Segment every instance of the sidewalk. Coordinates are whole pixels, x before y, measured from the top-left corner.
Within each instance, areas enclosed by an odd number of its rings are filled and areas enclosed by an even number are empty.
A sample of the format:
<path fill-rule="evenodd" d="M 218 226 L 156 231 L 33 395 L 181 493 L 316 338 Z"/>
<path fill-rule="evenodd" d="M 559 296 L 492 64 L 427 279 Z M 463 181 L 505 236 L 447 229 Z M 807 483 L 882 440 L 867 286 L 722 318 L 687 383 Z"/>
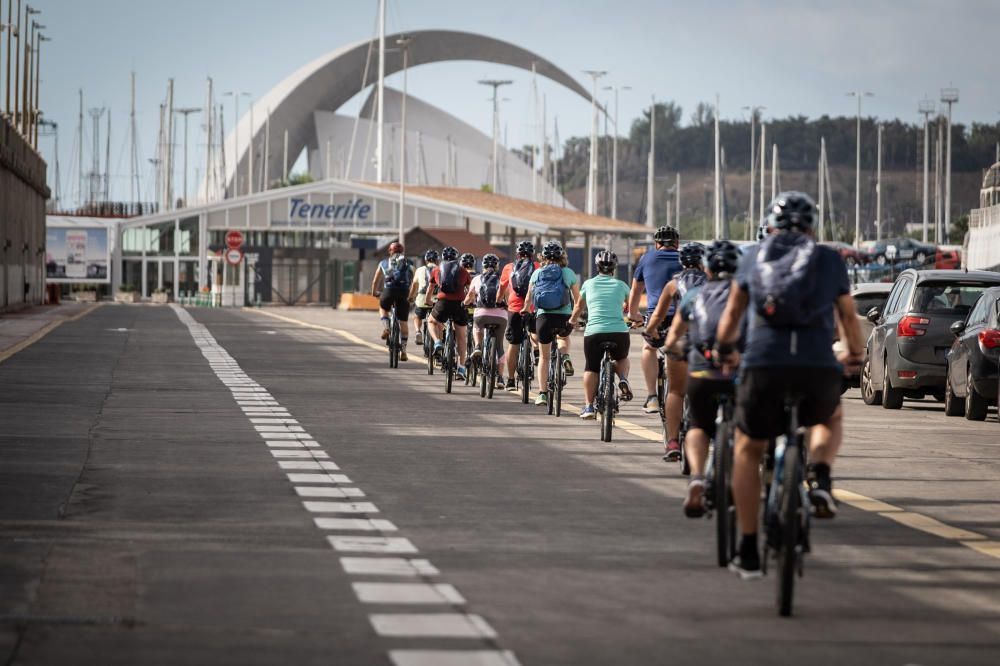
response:
<path fill-rule="evenodd" d="M 14 312 L 0 314 L 0 363 L 22 349 L 32 344 L 65 321 L 77 319 L 100 305 L 92 303 L 64 303 L 66 304 L 38 306 L 27 308 Z"/>

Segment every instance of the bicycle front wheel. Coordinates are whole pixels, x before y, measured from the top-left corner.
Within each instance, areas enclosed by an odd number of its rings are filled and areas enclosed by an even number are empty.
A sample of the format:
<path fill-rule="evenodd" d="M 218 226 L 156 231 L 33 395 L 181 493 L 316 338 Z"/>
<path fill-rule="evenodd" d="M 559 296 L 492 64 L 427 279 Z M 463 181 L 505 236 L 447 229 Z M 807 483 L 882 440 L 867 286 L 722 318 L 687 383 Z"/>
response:
<path fill-rule="evenodd" d="M 726 567 L 733 557 L 735 544 L 735 513 L 730 493 L 730 479 L 731 447 L 730 449 L 731 426 L 727 421 L 718 426 L 713 449 L 713 498 L 716 514 L 717 564 L 721 567 Z"/>
<path fill-rule="evenodd" d="M 486 398 L 492 399 L 494 393 L 497 362 L 495 355 L 495 340 L 488 332 L 483 357 L 483 381 L 486 385 Z"/>
<path fill-rule="evenodd" d="M 602 412 L 601 416 L 602 420 L 601 426 L 602 430 L 602 441 L 611 442 L 613 437 L 614 406 L 615 394 L 611 360 L 606 358 L 604 361 L 602 371 L 603 382 L 600 388 L 602 395 Z"/>
<path fill-rule="evenodd" d="M 779 503 L 780 541 L 777 557 L 778 571 L 777 605 L 781 616 L 786 617 L 792 615 L 795 576 L 798 568 L 801 511 L 802 507 L 800 490 L 801 474 L 799 467 L 799 453 L 794 445 L 786 447 L 783 459 L 783 476 L 781 490 L 782 495 Z"/>

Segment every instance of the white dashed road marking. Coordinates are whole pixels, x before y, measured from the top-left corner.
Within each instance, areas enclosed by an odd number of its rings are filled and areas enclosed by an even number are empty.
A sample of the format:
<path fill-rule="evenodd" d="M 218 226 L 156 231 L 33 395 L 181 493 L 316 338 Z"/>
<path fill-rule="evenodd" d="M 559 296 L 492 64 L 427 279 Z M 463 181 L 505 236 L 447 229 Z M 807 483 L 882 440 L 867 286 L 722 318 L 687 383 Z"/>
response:
<path fill-rule="evenodd" d="M 496 633 L 484 619 L 477 615 L 454 613 L 427 613 L 425 614 L 373 614 L 369 618 L 375 631 L 380 635 L 390 637 L 432 637 L 455 638 L 481 638 L 488 639 L 496 637 Z"/>
<path fill-rule="evenodd" d="M 508 651 L 474 650 L 457 650 L 453 651 L 439 650 L 393 650 L 388 653 L 394 666 L 521 666 L 512 652 Z"/>

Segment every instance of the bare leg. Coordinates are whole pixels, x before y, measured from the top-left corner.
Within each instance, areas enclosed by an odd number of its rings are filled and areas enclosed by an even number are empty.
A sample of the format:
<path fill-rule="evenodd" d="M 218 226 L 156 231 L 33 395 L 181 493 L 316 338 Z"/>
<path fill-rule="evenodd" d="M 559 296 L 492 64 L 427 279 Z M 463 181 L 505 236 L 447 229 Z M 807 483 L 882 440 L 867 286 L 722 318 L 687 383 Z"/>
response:
<path fill-rule="evenodd" d="M 583 385 L 586 405 L 592 405 L 595 400 L 598 387 L 599 377 L 599 373 L 590 371 L 585 371 L 583 377 Z"/>
<path fill-rule="evenodd" d="M 630 359 L 627 357 L 613 363 L 616 373 L 620 378 L 627 379 L 630 371 Z"/>
<path fill-rule="evenodd" d="M 810 462 L 817 463 L 824 463 L 832 467 L 842 441 L 842 408 L 839 406 L 831 417 L 826 423 L 812 427 L 809 434 L 810 450 Z"/>
<path fill-rule="evenodd" d="M 691 429 L 687 434 L 685 445 L 687 456 L 691 469 L 692 477 L 700 477 L 704 475 L 709 446 L 709 439 L 707 433 L 701 429 Z"/>
<path fill-rule="evenodd" d="M 520 345 L 511 344 L 508 348 L 506 362 L 507 377 L 511 379 L 515 378 L 516 367 L 520 351 Z"/>
<path fill-rule="evenodd" d="M 466 344 L 464 342 L 457 344 L 458 350 L 459 362 L 460 366 L 465 364 L 466 356 Z M 466 338 L 466 326 L 455 326 L 456 341 L 464 341 Z"/>
<path fill-rule="evenodd" d="M 666 368 L 668 383 L 668 394 L 666 400 L 666 427 L 668 440 L 678 439 L 683 408 L 683 403 L 687 380 L 687 363 L 668 359 Z"/>
<path fill-rule="evenodd" d="M 657 350 L 649 346 L 644 344 L 641 359 L 641 363 L 647 391 L 647 395 L 656 395 L 656 382 L 658 374 Z"/>
<path fill-rule="evenodd" d="M 550 352 L 551 348 L 549 344 L 540 344 L 539 349 L 540 354 L 538 372 L 540 391 L 547 391 L 548 371 Z"/>

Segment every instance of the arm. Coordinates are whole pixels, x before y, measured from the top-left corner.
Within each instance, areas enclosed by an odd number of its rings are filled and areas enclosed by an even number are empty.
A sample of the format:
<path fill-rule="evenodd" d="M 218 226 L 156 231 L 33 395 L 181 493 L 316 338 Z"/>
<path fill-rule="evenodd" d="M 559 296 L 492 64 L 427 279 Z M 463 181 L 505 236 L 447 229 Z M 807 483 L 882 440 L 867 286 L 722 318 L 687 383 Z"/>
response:
<path fill-rule="evenodd" d="M 433 273 L 431 273 L 428 279 L 427 288 L 425 294 L 425 302 L 429 304 L 432 302 L 434 286 L 436 284 Z"/>
<path fill-rule="evenodd" d="M 671 290 L 676 290 L 675 284 L 672 280 L 667 286 L 660 298 L 654 311 L 647 321 L 646 334 L 656 338 L 659 337 L 658 332 L 659 326 L 665 319 L 670 306 L 673 300 L 673 294 Z"/>
<path fill-rule="evenodd" d="M 665 342 L 665 348 L 670 350 L 681 340 L 688 330 L 688 324 L 683 318 L 679 308 L 675 313 L 670 329 Z"/>
<path fill-rule="evenodd" d="M 418 281 L 415 274 L 414 275 L 408 295 L 407 300 L 414 303 L 417 293 L 418 289 Z"/>
<path fill-rule="evenodd" d="M 863 340 L 854 302 L 850 295 L 846 293 L 839 296 L 835 303 L 835 310 L 839 318 L 842 337 L 846 344 L 846 357 L 839 360 L 846 365 L 856 364 L 864 354 L 865 341 Z"/>
<path fill-rule="evenodd" d="M 382 268 L 380 263 L 377 269 L 374 274 L 372 283 L 371 288 L 371 295 L 378 296 L 380 291 L 378 288 L 381 281 L 383 277 L 383 273 Z"/>
<path fill-rule="evenodd" d="M 523 305 L 520 313 L 524 314 L 529 312 L 530 306 L 533 301 L 533 292 L 534 286 L 535 285 L 531 284 L 525 296 Z"/>
<path fill-rule="evenodd" d="M 739 324 L 746 310 L 749 300 L 749 294 L 739 287 L 734 279 L 726 306 L 720 319 L 716 337 L 717 339 L 716 346 L 724 348 L 735 344 L 739 337 Z"/>
<path fill-rule="evenodd" d="M 472 287 L 470 283 L 466 296 L 463 301 L 463 305 L 467 306 L 472 304 L 476 296 L 476 291 Z"/>
<path fill-rule="evenodd" d="M 574 327 L 578 324 L 583 312 L 586 308 L 586 299 L 585 294 L 579 294 L 575 301 L 574 307 L 569 320 L 570 325 Z"/>
<path fill-rule="evenodd" d="M 633 278 L 628 304 L 629 318 L 635 321 L 641 321 L 642 317 L 639 311 L 639 305 L 642 294 L 644 290 L 644 282 L 634 279 Z"/>

